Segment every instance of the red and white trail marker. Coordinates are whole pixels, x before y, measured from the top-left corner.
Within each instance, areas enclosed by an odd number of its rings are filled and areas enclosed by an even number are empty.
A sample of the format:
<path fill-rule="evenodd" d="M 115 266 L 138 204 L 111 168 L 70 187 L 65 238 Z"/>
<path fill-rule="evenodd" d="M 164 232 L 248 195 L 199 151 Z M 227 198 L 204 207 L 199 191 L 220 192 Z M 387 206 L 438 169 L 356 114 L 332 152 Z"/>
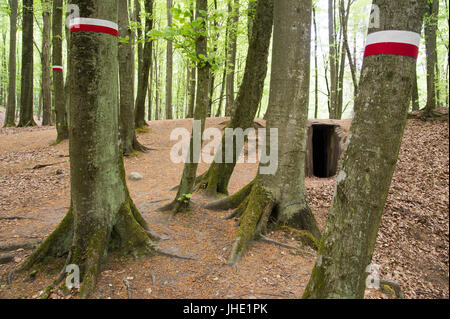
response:
<path fill-rule="evenodd" d="M 58 71 L 63 71 L 64 70 L 63 66 L 53 65 L 52 68 L 53 70 Z"/>
<path fill-rule="evenodd" d="M 387 30 L 372 33 L 367 36 L 364 57 L 374 55 L 401 55 L 410 57 L 417 59 L 419 51 L 420 39 L 420 34 L 410 31 Z"/>
<path fill-rule="evenodd" d="M 117 37 L 118 35 L 118 24 L 111 21 L 99 19 L 87 18 L 73 18 L 70 22 L 70 32 L 84 31 L 88 31 L 102 33 L 110 34 Z"/>

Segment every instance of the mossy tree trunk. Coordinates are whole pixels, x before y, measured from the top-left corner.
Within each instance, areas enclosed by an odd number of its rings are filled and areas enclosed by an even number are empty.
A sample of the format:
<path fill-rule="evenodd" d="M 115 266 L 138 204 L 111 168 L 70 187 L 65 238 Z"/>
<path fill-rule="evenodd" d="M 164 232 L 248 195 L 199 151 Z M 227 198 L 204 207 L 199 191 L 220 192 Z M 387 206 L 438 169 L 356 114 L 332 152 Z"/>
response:
<path fill-rule="evenodd" d="M 33 0 L 23 0 L 23 10 L 22 42 L 22 58 L 21 81 L 20 117 L 18 127 L 36 126 L 33 116 L 33 39 Z"/>
<path fill-rule="evenodd" d="M 209 104 L 210 67 L 209 63 L 201 58 L 202 56 L 207 57 L 207 48 L 206 25 L 204 20 L 200 27 L 196 30 L 197 36 L 195 42 L 195 50 L 198 61 L 197 68 L 197 74 L 198 80 L 196 98 L 196 105 L 194 113 L 194 126 L 196 121 L 200 121 L 201 125 L 200 130 L 193 128 L 190 141 L 189 153 L 185 163 L 181 180 L 176 197 L 173 202 L 160 208 L 160 210 L 171 210 L 171 216 L 188 207 L 195 182 L 198 163 L 198 158 L 200 157 L 201 149 L 194 147 L 194 141 L 202 141 L 202 137 L 205 126 L 207 111 Z M 202 17 L 207 20 L 201 12 L 208 12 L 207 0 L 196 0 L 196 17 Z"/>
<path fill-rule="evenodd" d="M 17 0 L 10 0 L 10 28 L 9 59 L 8 72 L 9 70 L 8 87 L 8 99 L 6 112 L 5 117 L 4 127 L 15 126 L 16 97 L 16 48 L 17 18 L 17 14 L 18 4 Z"/>
<path fill-rule="evenodd" d="M 27 270 L 47 256 L 60 256 L 68 254 L 66 264 L 75 264 L 79 266 L 82 283 L 80 297 L 85 298 L 90 296 L 94 290 L 97 278 L 109 249 L 118 248 L 123 254 L 131 254 L 138 257 L 156 252 L 155 241 L 146 233 L 147 225 L 132 202 L 125 180 L 125 173 L 118 140 L 119 124 L 118 93 L 118 81 L 114 81 L 118 76 L 118 42 L 116 37 L 103 33 L 79 31 L 71 34 L 70 49 L 70 66 L 72 75 L 70 79 L 70 127 L 71 209 L 57 228 L 21 266 L 21 270 Z M 72 3 L 79 5 L 81 17 L 103 19 L 117 22 L 117 1 L 79 0 Z"/>
<path fill-rule="evenodd" d="M 341 160 L 334 197 L 328 216 L 327 224 L 320 243 L 319 256 L 303 296 L 305 298 L 363 298 L 365 289 L 366 268 L 371 262 L 381 217 L 393 175 L 401 143 L 411 96 L 416 60 L 410 57 L 397 55 L 371 55 L 364 59 L 362 68 L 359 92 L 355 102 L 355 114 L 349 134 L 348 144 Z M 420 33 L 426 0 L 376 0 L 372 2 L 380 8 L 380 28 L 369 29 L 369 33 L 384 30 L 402 30 Z"/>
<path fill-rule="evenodd" d="M 257 110 L 262 97 L 267 70 L 267 62 L 273 23 L 273 0 L 258 0 L 256 7 L 256 14 L 254 19 L 252 36 L 248 52 L 244 76 L 236 99 L 234 103 L 232 117 L 227 127 L 232 129 L 241 128 L 245 130 L 252 127 Z M 217 193 L 228 194 L 228 184 L 237 161 L 235 156 L 242 151 L 243 145 L 237 145 L 235 137 L 233 135 L 233 151 L 235 152 L 232 163 L 225 163 L 224 157 L 220 160 L 216 158 L 206 173 L 196 179 L 200 188 L 205 189 L 208 196 L 215 197 Z M 221 145 L 222 151 L 215 156 L 225 156 L 225 136 L 223 136 Z"/>
<path fill-rule="evenodd" d="M 137 94 L 135 106 L 135 128 L 141 128 L 148 125 L 145 120 L 145 102 L 148 88 L 149 78 L 149 73 L 151 61 L 151 57 L 152 47 L 153 41 L 149 38 L 147 34 L 151 31 L 153 24 L 153 0 L 145 0 L 145 30 L 144 34 L 145 42 L 142 55 L 142 68 L 143 69 L 139 70 L 138 81 Z"/>
<path fill-rule="evenodd" d="M 305 185 L 305 161 L 307 134 L 307 124 L 309 96 L 311 21 L 312 0 L 277 0 L 274 4 L 274 35 L 269 103 L 267 122 L 266 147 L 269 151 L 271 141 L 270 134 L 270 129 L 278 129 L 278 168 L 274 174 L 264 174 L 265 164 L 261 163 L 258 175 L 254 181 L 239 192 L 226 199 L 207 205 L 207 208 L 237 208 L 232 216 L 240 217 L 240 227 L 229 258 L 229 264 L 233 264 L 239 260 L 253 239 L 264 233 L 270 221 L 290 226 L 300 230 L 306 230 L 305 234 L 310 237 L 313 242 L 319 240 L 320 234 L 314 217 L 307 203 Z M 254 32 L 258 32 L 255 27 Z"/>
<path fill-rule="evenodd" d="M 57 137 L 57 141 L 59 142 L 68 138 L 69 136 L 66 105 L 66 98 L 68 98 L 64 82 L 64 72 L 59 70 L 53 70 L 54 103 L 55 107 Z M 62 66 L 63 64 L 62 48 L 63 46 L 62 42 L 63 40 L 62 35 L 64 22 L 63 21 L 63 0 L 53 0 L 53 16 L 52 14 L 53 21 L 52 26 L 53 40 L 52 47 L 52 61 L 53 65 Z"/>

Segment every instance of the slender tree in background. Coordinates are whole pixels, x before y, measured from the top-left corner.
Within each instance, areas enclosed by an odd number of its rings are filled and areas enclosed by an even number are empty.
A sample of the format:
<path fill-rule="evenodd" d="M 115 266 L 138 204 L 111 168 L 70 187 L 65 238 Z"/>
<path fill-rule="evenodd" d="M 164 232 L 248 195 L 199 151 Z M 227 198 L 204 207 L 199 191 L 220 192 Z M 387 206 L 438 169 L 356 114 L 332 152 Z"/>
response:
<path fill-rule="evenodd" d="M 317 119 L 318 117 L 318 107 L 319 109 L 318 100 L 318 49 L 318 40 L 317 27 L 316 16 L 315 5 L 313 5 L 312 10 L 313 15 L 314 37 L 314 74 L 315 84 L 314 99 L 315 103 L 314 108 L 314 118 Z"/>
<path fill-rule="evenodd" d="M 135 106 L 135 128 L 141 128 L 148 125 L 145 120 L 145 103 L 148 87 L 149 77 L 149 73 L 151 61 L 152 43 L 154 42 L 148 37 L 148 33 L 151 31 L 153 24 L 153 0 L 145 0 L 145 29 L 144 36 L 145 42 L 143 50 L 142 64 L 142 68 L 139 72 L 137 94 Z"/>
<path fill-rule="evenodd" d="M 278 160 L 276 172 L 264 172 L 268 163 L 260 163 L 258 175 L 254 181 L 232 196 L 206 205 L 207 208 L 237 208 L 230 217 L 240 217 L 240 226 L 227 263 L 233 264 L 240 260 L 252 241 L 267 231 L 268 224 L 272 221 L 300 229 L 313 246 L 320 238 L 320 233 L 316 222 L 307 202 L 305 184 L 305 159 L 307 135 L 307 125 L 309 98 L 311 23 L 312 0 L 275 0 L 274 5 L 274 31 L 272 61 L 272 67 L 265 148 L 268 152 L 271 143 L 277 143 Z M 270 138 L 274 128 L 278 131 L 278 139 Z M 254 32 L 257 32 L 257 17 L 254 26 Z M 258 7 L 264 1 L 258 0 Z"/>
<path fill-rule="evenodd" d="M 68 96 L 66 96 L 67 92 L 64 82 L 64 71 L 57 69 L 53 69 L 53 86 L 55 111 L 56 119 L 57 142 L 68 139 L 69 135 L 68 126 L 66 105 L 68 105 Z M 62 35 L 64 22 L 63 21 L 63 0 L 53 0 L 53 10 L 52 19 L 53 17 L 52 30 L 53 35 L 52 42 L 52 61 L 54 66 L 63 66 L 63 57 L 62 53 L 63 43 Z"/>
<path fill-rule="evenodd" d="M 427 10 L 425 18 L 425 40 L 426 48 L 427 82 L 427 100 L 423 115 L 424 118 L 432 116 L 433 111 L 436 107 L 439 101 L 437 99 L 437 94 L 438 90 L 436 86 L 437 70 L 437 46 L 436 35 L 438 23 L 439 5 L 439 0 L 429 0 L 427 3 Z"/>
<path fill-rule="evenodd" d="M 120 105 L 120 137 L 123 155 L 129 156 L 135 150 L 144 151 L 143 146 L 138 143 L 136 138 L 134 118 L 134 96 L 133 77 L 134 59 L 131 38 L 132 32 L 129 23 L 127 0 L 118 0 L 118 12 L 119 36 L 122 40 L 119 44 L 118 51 L 119 73 L 120 93 L 120 97 L 119 101 Z"/>
<path fill-rule="evenodd" d="M 342 25 L 343 47 L 342 51 L 347 57 L 350 68 L 352 78 L 354 93 L 354 97 L 356 97 L 358 89 L 358 84 L 356 76 L 356 65 L 354 62 L 350 48 L 348 38 L 348 22 L 350 11 L 351 6 L 355 0 L 347 0 L 347 5 L 345 5 L 344 0 L 341 0 L 340 3 L 339 14 L 340 12 L 340 20 Z M 345 61 L 342 62 L 342 67 L 345 67 Z M 341 109 L 342 107 L 342 101 L 341 103 Z M 343 87 L 343 80 L 342 85 Z"/>
<path fill-rule="evenodd" d="M 33 66 L 34 68 L 33 59 L 33 0 L 23 0 L 23 16 L 22 39 L 22 59 L 21 82 L 21 93 L 20 116 L 18 127 L 35 126 L 36 124 L 33 117 Z"/>
<path fill-rule="evenodd" d="M 42 60 L 41 58 L 42 66 L 42 109 L 43 113 L 42 124 L 44 126 L 51 125 L 52 123 L 51 119 L 52 111 L 51 90 L 50 85 L 50 40 L 51 18 L 51 3 L 49 0 L 45 0 L 42 2 L 43 10 L 43 32 L 42 55 Z"/>
<path fill-rule="evenodd" d="M 235 83 L 234 81 L 235 77 L 237 49 L 237 30 L 239 19 L 239 0 L 229 0 L 228 5 L 228 12 L 229 18 L 228 36 L 229 52 L 226 66 L 228 70 L 226 80 L 226 107 L 225 116 L 231 116 L 234 102 L 234 89 Z"/>
<path fill-rule="evenodd" d="M 335 9 L 334 0 L 328 0 L 328 25 L 329 47 L 329 63 L 328 67 L 330 75 L 330 80 L 329 86 L 330 86 L 328 99 L 330 118 L 336 118 L 337 102 L 337 65 L 336 61 L 337 57 L 336 52 L 336 34 L 334 17 L 334 13 Z"/>
<path fill-rule="evenodd" d="M 80 31 L 72 32 L 70 44 L 70 67 L 73 71 L 70 81 L 70 136 L 71 206 L 68 213 L 56 229 L 21 265 L 19 269 L 23 271 L 42 261 L 48 256 L 67 256 L 66 264 L 77 264 L 80 268 L 80 277 L 82 282 L 80 298 L 88 298 L 94 290 L 99 272 L 109 250 L 117 249 L 123 254 L 129 254 L 137 257 L 156 253 L 158 249 L 154 240 L 147 232 L 148 226 L 131 200 L 126 183 L 123 162 L 118 141 L 119 129 L 119 114 L 117 94 L 109 94 L 118 91 L 118 81 L 113 80 L 118 78 L 118 40 L 112 34 Z M 73 4 L 78 5 L 82 17 L 117 21 L 117 1 L 83 0 L 72 0 Z M 47 296 L 51 289 L 65 276 L 59 276 L 45 292 Z"/>
<path fill-rule="evenodd" d="M 149 72 L 150 73 L 149 75 L 148 96 L 148 118 L 147 116 L 148 121 L 152 121 L 152 116 L 153 110 L 152 112 L 153 104 L 153 79 L 154 71 L 153 73 L 154 65 L 153 60 L 154 50 L 154 46 L 152 46 L 152 50 L 151 57 L 152 61 Z"/>
<path fill-rule="evenodd" d="M 181 180 L 176 197 L 173 202 L 159 209 L 161 210 L 171 210 L 171 217 L 189 205 L 190 199 L 195 183 L 196 175 L 201 149 L 194 146 L 196 140 L 201 144 L 207 114 L 207 110 L 209 103 L 210 67 L 210 63 L 201 57 L 207 57 L 207 38 L 206 21 L 207 17 L 203 14 L 208 12 L 208 0 L 196 0 L 196 17 L 202 17 L 203 19 L 200 26 L 195 29 L 196 32 L 195 47 L 196 56 L 198 60 L 197 65 L 197 73 L 198 79 L 196 99 L 196 105 L 194 113 L 194 125 L 191 136 L 190 142 L 189 153 L 185 163 Z M 200 121 L 200 129 L 196 131 L 195 126 L 195 121 Z"/>
<path fill-rule="evenodd" d="M 167 42 L 166 59 L 166 115 L 166 119 L 172 119 L 172 112 L 173 114 L 172 105 L 172 97 L 173 75 L 173 46 L 172 42 L 168 40 Z M 172 0 L 167 0 L 167 11 L 168 27 L 170 28 L 172 25 L 172 14 L 170 11 L 172 7 Z"/>
<path fill-rule="evenodd" d="M 341 160 L 335 193 L 319 248 L 319 256 L 304 294 L 303 298 L 363 298 L 366 285 L 366 268 L 371 262 L 381 217 L 398 157 L 410 101 L 416 60 L 407 55 L 368 55 L 364 60 L 361 74 L 359 92 L 355 102 L 355 113 L 349 135 L 349 142 Z M 370 28 L 369 33 L 385 30 L 399 30 L 410 31 L 420 34 L 427 0 L 373 0 L 380 10 L 380 28 Z"/>
<path fill-rule="evenodd" d="M 237 97 L 234 103 L 233 112 L 227 127 L 232 129 L 241 128 L 244 130 L 253 126 L 255 116 L 262 97 L 265 79 L 267 71 L 267 66 L 273 22 L 273 0 L 258 0 L 256 10 L 253 27 L 252 36 L 248 51 L 244 75 Z M 237 161 L 234 155 L 232 163 L 225 163 L 223 157 L 221 160 L 215 159 L 211 165 L 207 172 L 197 178 L 197 182 L 200 189 L 205 189 L 208 196 L 215 197 L 217 193 L 228 194 L 228 184 Z M 233 136 L 233 150 L 239 155 L 244 145 L 237 145 L 235 136 Z M 222 152 L 218 152 L 217 156 L 225 156 L 225 135 L 221 143 Z"/>
<path fill-rule="evenodd" d="M 412 110 L 415 111 L 419 110 L 420 107 L 419 102 L 418 84 L 417 81 L 417 71 L 415 68 L 414 72 L 413 81 L 413 87 L 411 96 L 412 102 Z"/>
<path fill-rule="evenodd" d="M 10 31 L 9 54 L 9 62 L 8 69 L 9 73 L 8 86 L 8 99 L 6 112 L 5 117 L 4 127 L 15 126 L 16 92 L 16 44 L 17 22 L 17 13 L 18 5 L 17 0 L 9 0 L 10 10 Z"/>
<path fill-rule="evenodd" d="M 192 118 L 194 114 L 195 101 L 196 89 L 196 84 L 197 80 L 196 75 L 197 77 L 196 70 L 197 72 L 195 65 L 191 65 L 191 69 L 190 74 L 191 75 L 189 84 L 189 94 L 188 111 L 186 117 L 187 118 Z M 191 15 L 190 19 L 191 23 L 193 22 L 195 14 L 194 15 L 193 5 L 194 1 L 191 1 L 191 8 L 190 6 Z"/>

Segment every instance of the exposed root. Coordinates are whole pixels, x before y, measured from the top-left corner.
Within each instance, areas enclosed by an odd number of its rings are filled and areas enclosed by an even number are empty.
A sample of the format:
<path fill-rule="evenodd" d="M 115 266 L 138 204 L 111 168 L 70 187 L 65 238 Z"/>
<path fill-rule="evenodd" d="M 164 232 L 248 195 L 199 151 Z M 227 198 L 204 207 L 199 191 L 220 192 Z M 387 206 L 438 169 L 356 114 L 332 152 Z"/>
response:
<path fill-rule="evenodd" d="M 271 244 L 280 246 L 285 248 L 297 250 L 301 250 L 299 248 L 294 246 L 277 241 L 271 239 L 261 235 L 260 238 L 261 241 Z"/>
<path fill-rule="evenodd" d="M 206 172 L 196 177 L 194 185 L 194 190 L 197 190 L 198 188 L 199 183 L 203 180 L 205 175 L 206 175 L 208 171 L 206 171 Z M 179 189 L 179 185 L 177 185 L 173 187 L 168 191 L 174 191 Z"/>
<path fill-rule="evenodd" d="M 401 287 L 396 281 L 390 280 L 380 280 L 380 287 L 381 291 L 385 293 L 392 294 L 392 290 L 393 291 L 397 299 L 403 299 L 404 296 L 403 295 Z"/>
<path fill-rule="evenodd" d="M 180 259 L 185 260 L 198 260 L 198 259 L 193 257 L 187 256 L 179 255 L 168 250 L 163 248 L 157 248 L 156 252 L 160 255 L 172 258 Z"/>
<path fill-rule="evenodd" d="M 0 256 L 0 264 L 6 264 L 12 262 L 14 260 L 15 254 L 6 254 L 8 255 L 4 255 Z"/>
<path fill-rule="evenodd" d="M 38 219 L 30 217 L 16 216 L 11 216 L 7 217 L 0 217 L 0 220 L 24 220 L 28 219 L 33 220 L 38 220 Z"/>
<path fill-rule="evenodd" d="M 258 237 L 264 229 L 269 217 L 275 204 L 275 202 L 270 193 L 260 186 L 255 185 L 251 191 L 248 205 L 241 219 L 238 234 L 232 248 L 228 261 L 228 265 L 233 265 L 241 259 L 243 254 L 247 249 L 251 241 Z"/>
<path fill-rule="evenodd" d="M 223 199 L 211 202 L 203 206 L 205 208 L 216 211 L 231 209 L 239 207 L 240 204 L 245 201 L 251 192 L 254 185 L 257 179 L 255 179 L 243 188 L 234 194 Z"/>

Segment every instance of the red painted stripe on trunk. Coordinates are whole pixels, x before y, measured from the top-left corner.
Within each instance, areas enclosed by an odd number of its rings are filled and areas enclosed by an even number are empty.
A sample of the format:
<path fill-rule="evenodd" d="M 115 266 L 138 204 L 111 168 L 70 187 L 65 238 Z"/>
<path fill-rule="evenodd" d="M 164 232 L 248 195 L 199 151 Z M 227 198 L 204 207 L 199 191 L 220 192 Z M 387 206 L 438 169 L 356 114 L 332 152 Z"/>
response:
<path fill-rule="evenodd" d="M 390 42 L 382 42 L 378 43 L 371 44 L 366 46 L 364 54 L 364 57 L 374 55 L 379 55 L 383 54 L 390 55 L 399 55 L 411 57 L 417 60 L 419 49 L 416 45 L 404 43 Z"/>
<path fill-rule="evenodd" d="M 103 26 L 92 25 L 84 24 L 78 24 L 71 26 L 70 31 L 71 32 L 84 31 L 88 31 L 102 33 L 110 34 L 115 36 L 118 37 L 118 30 L 111 28 Z"/>

